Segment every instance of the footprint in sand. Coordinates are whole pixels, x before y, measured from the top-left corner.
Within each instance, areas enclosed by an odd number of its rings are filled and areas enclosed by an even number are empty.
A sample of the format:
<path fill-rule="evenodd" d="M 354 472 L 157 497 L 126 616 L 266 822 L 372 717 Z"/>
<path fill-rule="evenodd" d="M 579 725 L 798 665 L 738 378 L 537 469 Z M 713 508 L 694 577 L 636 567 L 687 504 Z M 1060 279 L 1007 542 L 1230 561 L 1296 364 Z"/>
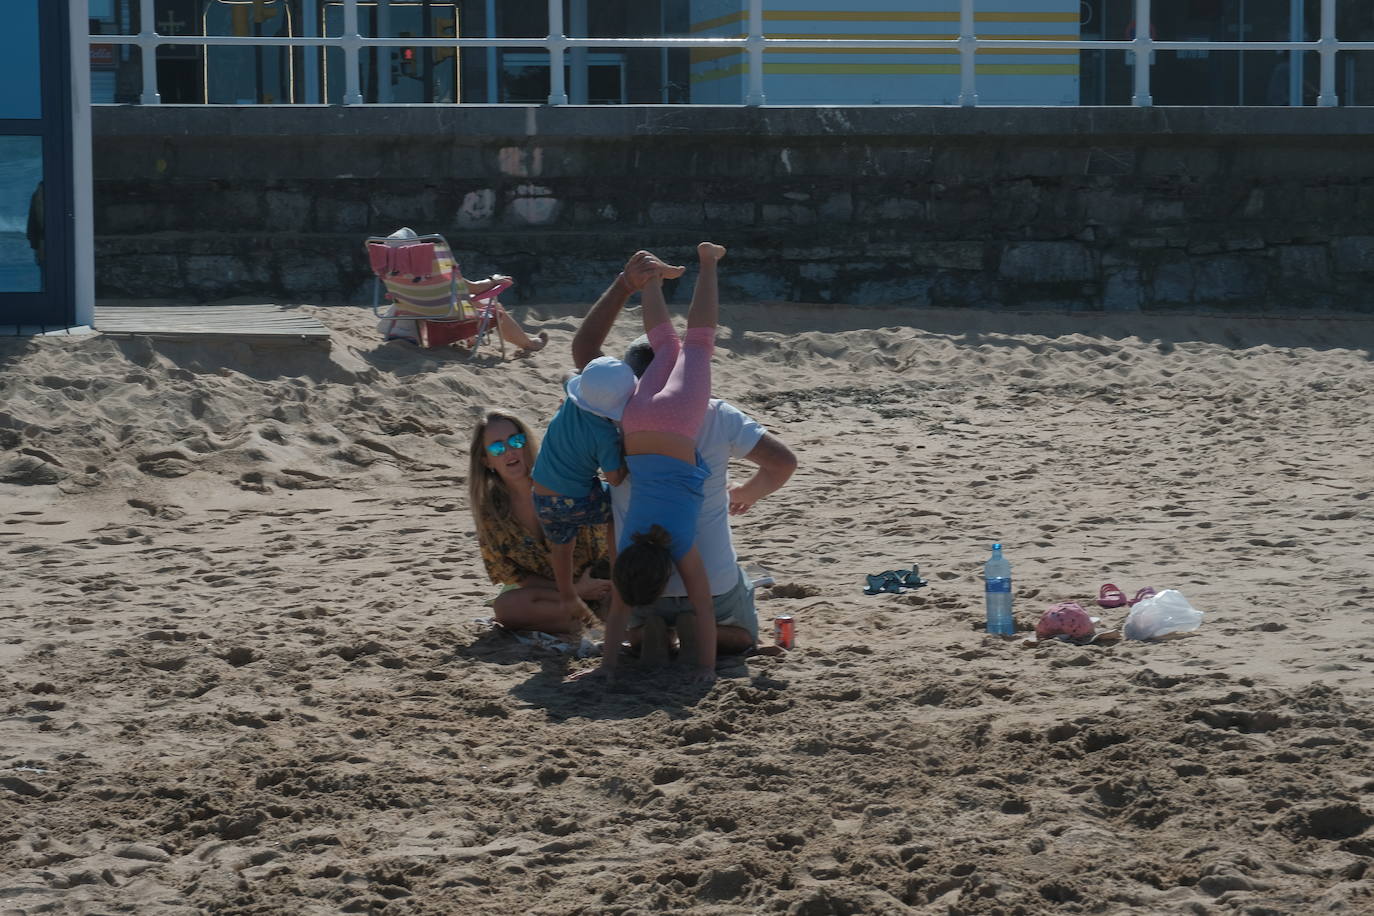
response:
<path fill-rule="evenodd" d="M 186 516 L 186 511 L 174 504 L 160 504 L 138 498 L 128 499 L 128 504 L 133 508 L 141 510 L 154 517 L 166 520 L 177 520 Z"/>

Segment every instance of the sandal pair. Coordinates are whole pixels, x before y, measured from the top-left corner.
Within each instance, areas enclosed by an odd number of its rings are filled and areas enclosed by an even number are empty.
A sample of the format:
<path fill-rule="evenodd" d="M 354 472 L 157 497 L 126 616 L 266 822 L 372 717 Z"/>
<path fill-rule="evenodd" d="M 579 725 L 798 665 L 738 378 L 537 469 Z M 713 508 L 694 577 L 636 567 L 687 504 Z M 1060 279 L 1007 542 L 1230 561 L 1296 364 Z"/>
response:
<path fill-rule="evenodd" d="M 876 574 L 870 574 L 866 575 L 867 585 L 864 590 L 865 595 L 875 595 L 883 593 L 900 593 L 905 589 L 919 588 L 928 584 L 927 580 L 922 579 L 919 575 L 919 567 L 914 565 L 911 570 L 891 570 Z"/>
<path fill-rule="evenodd" d="M 1133 598 L 1127 598 L 1126 594 L 1115 584 L 1108 583 L 1101 586 L 1097 600 L 1098 605 L 1105 609 L 1118 608 L 1124 606 L 1133 606 L 1140 601 L 1156 594 L 1156 590 L 1149 586 L 1140 589 Z"/>

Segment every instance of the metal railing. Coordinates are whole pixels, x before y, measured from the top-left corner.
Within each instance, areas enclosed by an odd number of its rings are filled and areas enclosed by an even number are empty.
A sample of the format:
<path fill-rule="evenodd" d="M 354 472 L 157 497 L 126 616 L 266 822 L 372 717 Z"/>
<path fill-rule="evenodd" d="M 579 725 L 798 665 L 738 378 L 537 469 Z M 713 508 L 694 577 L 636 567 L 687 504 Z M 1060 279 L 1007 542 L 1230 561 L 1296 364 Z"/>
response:
<path fill-rule="evenodd" d="M 135 35 L 91 35 L 91 44 L 137 46 L 143 64 L 141 104 L 160 104 L 156 66 L 148 66 L 159 46 L 231 46 L 332 48 L 341 50 L 345 60 L 343 105 L 366 105 L 360 88 L 360 52 L 368 48 L 530 48 L 546 50 L 550 58 L 550 105 L 569 104 L 563 60 L 570 51 L 589 48 L 708 49 L 740 49 L 748 58 L 748 76 L 742 103 L 751 106 L 765 105 L 763 53 L 781 49 L 872 50 L 941 50 L 958 54 L 960 79 L 959 105 L 977 106 L 975 55 L 981 50 L 1117 50 L 1133 53 L 1133 106 L 1152 106 L 1150 87 L 1152 51 L 1238 51 L 1315 52 L 1321 61 L 1317 107 L 1336 107 L 1336 54 L 1340 51 L 1374 51 L 1374 41 L 1341 41 L 1336 38 L 1336 0 L 1320 0 L 1320 37 L 1310 41 L 1160 41 L 1152 38 L 1149 29 L 1137 29 L 1133 40 L 1003 39 L 979 37 L 974 30 L 974 0 L 959 0 L 959 35 L 949 39 L 768 38 L 764 31 L 763 0 L 747 0 L 747 35 L 740 37 L 571 38 L 564 33 L 563 0 L 548 0 L 549 35 L 543 38 L 443 37 L 365 37 L 359 33 L 358 0 L 343 0 L 343 27 L 341 36 L 263 37 L 159 35 L 156 30 L 153 1 L 140 3 L 140 31 Z M 1151 0 L 1134 0 L 1135 22 L 1151 22 Z M 1301 67 L 1294 65 L 1292 79 L 1299 86 Z M 1295 15 L 1294 33 L 1302 34 L 1301 18 Z"/>

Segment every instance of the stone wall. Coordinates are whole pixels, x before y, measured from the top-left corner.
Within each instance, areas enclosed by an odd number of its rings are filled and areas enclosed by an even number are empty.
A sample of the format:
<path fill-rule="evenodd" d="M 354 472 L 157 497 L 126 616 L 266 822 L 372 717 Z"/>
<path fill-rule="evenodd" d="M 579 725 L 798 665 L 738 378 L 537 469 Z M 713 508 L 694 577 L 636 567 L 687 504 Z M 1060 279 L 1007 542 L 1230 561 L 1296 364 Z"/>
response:
<path fill-rule="evenodd" d="M 94 119 L 97 284 L 99 297 L 168 297 L 200 301 L 235 296 L 328 304 L 370 302 L 371 286 L 361 240 L 405 225 L 447 235 L 467 274 L 511 273 L 525 302 L 566 303 L 594 299 L 635 248 L 648 247 L 685 262 L 703 237 L 732 247 L 722 298 L 891 305 L 1106 309 L 1374 311 L 1374 109 L 1150 108 L 565 108 L 502 106 L 351 108 L 97 107 Z"/>

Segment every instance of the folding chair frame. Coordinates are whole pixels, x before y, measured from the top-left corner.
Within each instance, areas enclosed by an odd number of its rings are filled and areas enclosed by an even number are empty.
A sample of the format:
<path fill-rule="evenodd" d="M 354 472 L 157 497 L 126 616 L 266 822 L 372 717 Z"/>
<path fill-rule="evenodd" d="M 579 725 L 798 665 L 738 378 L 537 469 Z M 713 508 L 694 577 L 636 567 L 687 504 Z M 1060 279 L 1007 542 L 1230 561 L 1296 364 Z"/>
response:
<path fill-rule="evenodd" d="M 430 348 L 460 341 L 470 341 L 469 356 L 473 355 L 494 329 L 499 342 L 501 355 L 505 357 L 505 341 L 498 326 L 499 294 L 513 284 L 507 279 L 478 295 L 472 295 L 462 280 L 450 246 L 441 234 L 433 233 L 410 238 L 367 237 L 365 246 L 374 275 L 373 313 L 381 320 L 392 322 L 410 321 L 414 323 L 417 341 L 421 347 Z M 432 246 L 434 261 L 426 274 L 414 274 L 417 287 L 421 279 L 441 278 L 447 273 L 449 287 L 445 302 L 435 310 L 408 311 L 391 290 L 383 295 L 383 286 L 401 284 L 410 273 L 395 269 L 398 251 L 419 246 Z"/>

